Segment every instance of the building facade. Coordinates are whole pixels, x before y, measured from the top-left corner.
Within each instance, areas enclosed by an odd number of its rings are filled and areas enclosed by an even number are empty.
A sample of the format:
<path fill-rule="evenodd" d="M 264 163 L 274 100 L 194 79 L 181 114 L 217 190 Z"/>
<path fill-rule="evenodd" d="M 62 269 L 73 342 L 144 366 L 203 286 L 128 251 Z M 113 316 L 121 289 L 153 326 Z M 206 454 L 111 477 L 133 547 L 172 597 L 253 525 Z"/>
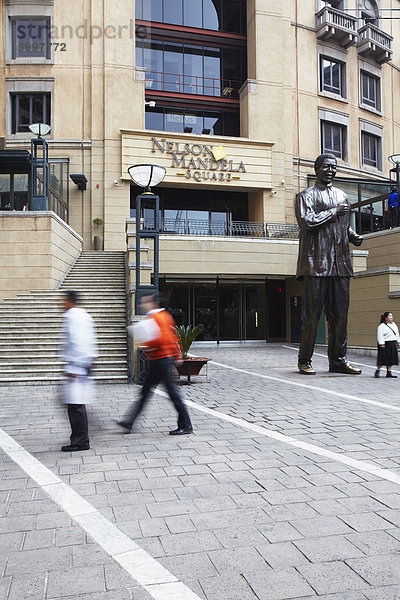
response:
<path fill-rule="evenodd" d="M 160 197 L 160 284 L 179 323 L 204 324 L 204 340 L 298 340 L 301 287 L 294 279 L 297 251 L 294 203 L 295 194 L 312 183 L 314 158 L 323 151 L 332 152 L 338 159 L 338 185 L 347 191 L 352 204 L 352 224 L 358 232 L 371 234 L 388 226 L 385 201 L 389 188 L 390 164 L 386 158 L 400 148 L 400 124 L 396 100 L 400 92 L 400 27 L 395 14 L 396 0 L 92 0 L 70 4 L 51 0 L 4 0 L 0 12 L 2 39 L 0 46 L 0 138 L 4 138 L 4 152 L 30 150 L 29 123 L 46 122 L 52 127 L 48 140 L 54 195 L 61 203 L 68 195 L 68 212 L 62 217 L 83 240 L 83 249 L 92 248 L 94 235 L 103 236 L 105 251 L 134 249 L 132 219 L 137 218 L 135 197 L 141 191 L 133 186 L 126 168 L 139 162 L 165 165 L 167 174 L 157 191 Z M 5 161 L 1 169 L 1 211 L 29 208 L 28 174 L 12 172 Z M 84 191 L 68 179 L 68 172 L 85 175 L 88 182 Z M 368 266 L 362 250 L 355 253 L 355 269 L 365 271 Z"/>

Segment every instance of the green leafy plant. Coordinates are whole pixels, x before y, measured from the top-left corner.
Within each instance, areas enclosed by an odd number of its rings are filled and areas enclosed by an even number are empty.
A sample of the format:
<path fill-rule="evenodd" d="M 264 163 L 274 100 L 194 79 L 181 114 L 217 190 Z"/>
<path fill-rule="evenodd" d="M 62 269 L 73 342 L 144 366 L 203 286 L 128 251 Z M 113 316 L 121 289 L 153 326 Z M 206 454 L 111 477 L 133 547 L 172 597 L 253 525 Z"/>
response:
<path fill-rule="evenodd" d="M 189 326 L 191 325 L 185 326 L 182 325 L 174 327 L 180 342 L 183 358 L 187 358 L 188 353 L 191 346 L 193 342 L 197 337 L 201 333 L 205 330 L 202 324 L 195 327 Z"/>
<path fill-rule="evenodd" d="M 98 226 L 102 226 L 103 224 L 103 220 L 99 218 L 94 218 L 96 219 L 93 219 L 92 223 L 94 224 L 92 225 Z"/>

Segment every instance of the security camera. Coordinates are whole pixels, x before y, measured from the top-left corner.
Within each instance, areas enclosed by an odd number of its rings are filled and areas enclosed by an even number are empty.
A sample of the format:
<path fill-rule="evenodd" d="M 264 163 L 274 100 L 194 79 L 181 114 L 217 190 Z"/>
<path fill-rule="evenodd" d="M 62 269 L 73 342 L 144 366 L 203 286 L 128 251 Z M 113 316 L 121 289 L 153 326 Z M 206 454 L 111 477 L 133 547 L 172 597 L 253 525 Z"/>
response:
<path fill-rule="evenodd" d="M 113 184 L 115 184 L 113 185 L 117 187 L 121 187 L 123 186 L 125 182 L 123 181 L 121 182 L 120 183 L 118 179 L 114 179 Z"/>
<path fill-rule="evenodd" d="M 114 185 L 118 185 L 119 183 L 117 179 L 114 179 L 114 183 L 113 181 Z"/>
<path fill-rule="evenodd" d="M 275 190 L 271 190 L 270 193 L 271 196 L 273 196 L 277 194 L 277 191 Z"/>

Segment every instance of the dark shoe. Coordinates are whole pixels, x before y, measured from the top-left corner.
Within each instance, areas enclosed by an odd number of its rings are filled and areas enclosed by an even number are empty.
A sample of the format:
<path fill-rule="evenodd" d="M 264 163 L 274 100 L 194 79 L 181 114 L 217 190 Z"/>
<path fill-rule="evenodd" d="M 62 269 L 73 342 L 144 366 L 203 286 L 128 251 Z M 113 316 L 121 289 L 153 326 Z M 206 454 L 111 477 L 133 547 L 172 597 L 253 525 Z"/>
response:
<path fill-rule="evenodd" d="M 132 425 L 125 421 L 116 421 L 117 425 L 118 425 L 123 428 L 127 430 L 125 433 L 131 433 Z"/>
<path fill-rule="evenodd" d="M 387 371 L 386 377 L 391 378 L 397 378 L 397 376 L 392 374 L 392 373 L 390 370 L 388 373 Z"/>
<path fill-rule="evenodd" d="M 380 371 L 378 368 L 375 372 L 374 376 L 375 378 L 379 378 L 380 376 Z"/>
<path fill-rule="evenodd" d="M 348 363 L 342 363 L 344 364 L 335 367 L 331 367 L 329 368 L 329 372 L 333 372 L 337 373 L 348 374 L 357 375 L 362 373 L 362 370 L 354 367 Z"/>
<path fill-rule="evenodd" d="M 300 373 L 306 375 L 315 375 L 316 373 L 315 369 L 312 367 L 311 362 L 306 363 L 298 364 L 298 368 Z"/>
<path fill-rule="evenodd" d="M 191 428 L 178 428 L 178 429 L 170 431 L 169 434 L 170 435 L 178 435 L 191 434 L 193 433 L 193 429 Z"/>
<path fill-rule="evenodd" d="M 82 446 L 68 445 L 61 447 L 61 451 L 66 452 L 71 452 L 80 451 L 89 450 L 90 448 L 89 444 Z"/>

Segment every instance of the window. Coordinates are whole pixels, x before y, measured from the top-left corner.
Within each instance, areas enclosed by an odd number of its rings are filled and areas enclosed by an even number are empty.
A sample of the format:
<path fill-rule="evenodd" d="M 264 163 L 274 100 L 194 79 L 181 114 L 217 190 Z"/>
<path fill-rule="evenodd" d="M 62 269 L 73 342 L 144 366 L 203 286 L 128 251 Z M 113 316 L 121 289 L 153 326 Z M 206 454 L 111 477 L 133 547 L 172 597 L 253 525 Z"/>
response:
<path fill-rule="evenodd" d="M 339 10 L 343 10 L 344 6 L 344 4 L 343 0 L 324 0 L 324 4 L 331 7 Z"/>
<path fill-rule="evenodd" d="M 197 135 L 205 134 L 210 135 L 216 135 L 239 136 L 240 132 L 239 113 L 235 111 L 212 111 L 167 107 L 158 107 L 154 108 L 146 107 L 145 120 L 145 128 L 152 130 L 169 131 L 181 133 L 185 131 Z"/>
<path fill-rule="evenodd" d="M 329 92 L 344 97 L 345 95 L 344 77 L 345 69 L 345 65 L 339 61 L 322 56 L 320 58 L 320 67 L 321 71 L 320 73 L 321 91 Z"/>
<path fill-rule="evenodd" d="M 365 105 L 379 111 L 381 109 L 380 86 L 380 78 L 370 74 L 364 71 L 360 71 L 360 88 L 361 104 Z"/>
<path fill-rule="evenodd" d="M 151 90 L 158 90 L 198 95 L 219 96 L 231 98 L 237 98 L 239 89 L 247 76 L 246 53 L 245 49 L 219 48 L 153 40 L 138 40 L 136 48 L 136 66 L 146 68 L 146 89 Z"/>
<path fill-rule="evenodd" d="M 343 125 L 322 121 L 321 124 L 322 149 L 322 153 L 331 153 L 340 159 L 345 160 L 346 129 Z"/>
<path fill-rule="evenodd" d="M 246 18 L 246 0 L 136 0 L 135 15 L 136 19 L 142 19 L 155 22 L 161 22 L 168 23 L 190 27 L 245 34 L 247 25 Z"/>
<path fill-rule="evenodd" d="M 362 164 L 380 169 L 381 169 L 381 138 L 375 135 L 361 131 L 361 154 Z"/>
<path fill-rule="evenodd" d="M 50 18 L 17 17 L 11 19 L 11 30 L 12 46 L 11 59 L 26 58 L 40 58 L 49 59 L 51 50 L 50 37 Z"/>
<path fill-rule="evenodd" d="M 12 134 L 19 133 L 29 132 L 29 125 L 38 122 L 49 124 L 51 123 L 51 93 L 17 93 L 11 95 Z"/>

